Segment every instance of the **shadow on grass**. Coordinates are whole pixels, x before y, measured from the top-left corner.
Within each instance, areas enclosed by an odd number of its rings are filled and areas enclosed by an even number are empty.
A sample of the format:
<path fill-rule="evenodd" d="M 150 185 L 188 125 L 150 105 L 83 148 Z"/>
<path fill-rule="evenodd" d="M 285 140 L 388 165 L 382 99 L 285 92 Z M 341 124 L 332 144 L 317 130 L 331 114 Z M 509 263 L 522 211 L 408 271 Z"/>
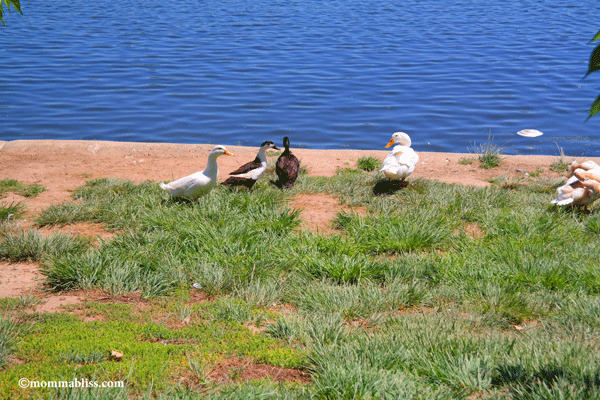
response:
<path fill-rule="evenodd" d="M 391 195 L 395 193 L 401 189 L 408 186 L 408 182 L 404 180 L 405 181 L 383 179 L 379 181 L 374 185 L 373 190 L 373 194 L 376 196 Z"/>
<path fill-rule="evenodd" d="M 507 384 L 521 386 L 526 392 L 533 393 L 536 382 L 550 388 L 554 386 L 562 379 L 574 385 L 579 386 L 583 385 L 586 391 L 591 391 L 600 387 L 600 376 L 598 373 L 584 374 L 580 377 L 573 376 L 569 371 L 558 366 L 552 365 L 541 366 L 538 370 L 528 371 L 523 365 L 503 365 L 497 367 L 491 382 L 493 386 L 502 386 Z"/>
<path fill-rule="evenodd" d="M 197 202 L 197 199 L 192 200 L 184 197 L 170 197 L 170 195 L 168 199 L 163 199 L 163 204 L 168 204 L 173 203 L 181 205 L 191 205 Z"/>
<path fill-rule="evenodd" d="M 595 215 L 600 215 L 599 209 L 592 204 L 590 205 L 571 204 L 562 206 L 554 205 L 548 205 L 547 209 L 549 212 L 553 212 L 561 214 L 571 215 L 575 217 L 580 218 Z"/>

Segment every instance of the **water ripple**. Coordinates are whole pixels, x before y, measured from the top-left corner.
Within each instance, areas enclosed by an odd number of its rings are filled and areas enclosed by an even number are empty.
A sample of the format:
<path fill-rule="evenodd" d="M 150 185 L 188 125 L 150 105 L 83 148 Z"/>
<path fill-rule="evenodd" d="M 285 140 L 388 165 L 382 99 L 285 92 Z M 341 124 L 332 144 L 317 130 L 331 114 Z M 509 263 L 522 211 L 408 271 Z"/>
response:
<path fill-rule="evenodd" d="M 349 0 L 315 1 L 180 1 L 176 4 L 158 3 L 151 8 L 133 0 L 105 3 L 72 0 L 59 13 L 40 0 L 33 0 L 23 5 L 25 15 L 7 14 L 5 33 L 20 39 L 3 41 L 0 95 L 3 139 L 95 139 L 129 141 L 243 144 L 255 146 L 266 139 L 279 141 L 284 134 L 290 136 L 296 147 L 382 149 L 393 131 L 403 130 L 411 134 L 416 150 L 464 152 L 492 137 L 497 144 L 506 146 L 509 153 L 558 154 L 560 146 L 569 155 L 600 156 L 600 117 L 586 121 L 588 107 L 600 91 L 599 78 L 592 76 L 582 81 L 593 45 L 586 44 L 597 29 L 586 22 L 598 19 L 599 9 L 594 1 L 525 0 L 517 2 L 464 0 L 443 3 L 426 0 L 391 3 L 369 0 L 357 3 Z M 539 138 L 522 138 L 515 133 L 529 127 L 546 133 Z"/>

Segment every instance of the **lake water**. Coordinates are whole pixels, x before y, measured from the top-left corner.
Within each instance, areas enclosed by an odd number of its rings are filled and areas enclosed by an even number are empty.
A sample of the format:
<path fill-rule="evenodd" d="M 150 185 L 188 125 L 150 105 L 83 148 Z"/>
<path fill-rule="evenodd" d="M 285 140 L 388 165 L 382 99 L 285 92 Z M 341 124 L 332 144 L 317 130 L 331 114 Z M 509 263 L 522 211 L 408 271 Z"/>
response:
<path fill-rule="evenodd" d="M 490 139 L 508 154 L 559 154 L 559 147 L 572 156 L 600 156 L 600 115 L 585 122 L 590 104 L 600 92 L 600 72 L 583 79 L 593 44 L 587 43 L 600 27 L 598 2 L 590 0 L 456 1 L 308 0 L 298 1 L 258 0 L 182 0 L 167 2 L 122 0 L 118 2 L 22 0 L 23 17 L 14 11 L 5 15 L 6 28 L 0 27 L 0 139 L 75 139 L 153 142 L 204 143 L 257 146 L 266 139 L 280 143 L 284 134 L 291 137 L 292 147 L 370 149 L 383 149 L 394 131 L 410 133 L 416 151 L 469 152 Z M 526 139 L 515 134 L 522 129 L 538 129 L 545 135 Z"/>

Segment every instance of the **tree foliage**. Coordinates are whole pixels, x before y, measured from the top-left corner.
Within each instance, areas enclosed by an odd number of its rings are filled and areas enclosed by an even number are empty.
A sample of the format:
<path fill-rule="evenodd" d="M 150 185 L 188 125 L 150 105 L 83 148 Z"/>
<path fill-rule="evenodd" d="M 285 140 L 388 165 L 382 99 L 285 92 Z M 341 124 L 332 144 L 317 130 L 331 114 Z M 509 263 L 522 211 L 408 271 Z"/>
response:
<path fill-rule="evenodd" d="M 588 70 L 584 78 L 593 72 L 600 70 L 600 44 L 592 51 L 588 65 Z M 588 119 L 590 118 L 600 111 L 600 94 L 591 106 L 589 112 Z M 600 32 L 599 30 L 593 38 L 592 38 L 590 42 L 600 40 Z"/>
<path fill-rule="evenodd" d="M 0 0 L 0 23 L 1 21 L 4 26 L 3 13 L 4 15 L 4 6 L 6 6 L 8 12 L 9 11 L 10 11 L 11 4 L 19 13 L 23 14 L 22 13 L 19 0 Z"/>

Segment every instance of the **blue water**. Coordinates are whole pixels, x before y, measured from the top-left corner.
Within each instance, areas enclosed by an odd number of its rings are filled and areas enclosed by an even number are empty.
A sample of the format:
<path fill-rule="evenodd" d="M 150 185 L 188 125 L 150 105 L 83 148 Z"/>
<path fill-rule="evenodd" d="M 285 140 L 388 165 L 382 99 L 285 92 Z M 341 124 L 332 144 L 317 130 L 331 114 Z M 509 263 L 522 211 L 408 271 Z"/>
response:
<path fill-rule="evenodd" d="M 21 0 L 24 17 L 14 12 L 5 15 L 6 28 L 0 28 L 0 139 L 75 139 L 153 142 L 202 143 L 258 146 L 264 139 L 279 142 L 285 134 L 291 137 L 292 147 L 370 149 L 382 149 L 395 130 L 410 133 L 416 151 L 468 152 L 490 139 L 510 154 L 559 154 L 559 149 L 572 156 L 600 156 L 600 115 L 585 122 L 590 104 L 600 92 L 600 72 L 583 79 L 593 44 L 587 43 L 600 27 L 600 10 L 595 0 L 454 1 L 414 0 L 388 2 L 383 0 L 305 0 L 301 1 L 251 0 L 103 1 L 65 0 L 61 1 Z M 545 133 L 539 138 L 524 138 L 515 134 L 522 129 L 537 129 Z"/>

